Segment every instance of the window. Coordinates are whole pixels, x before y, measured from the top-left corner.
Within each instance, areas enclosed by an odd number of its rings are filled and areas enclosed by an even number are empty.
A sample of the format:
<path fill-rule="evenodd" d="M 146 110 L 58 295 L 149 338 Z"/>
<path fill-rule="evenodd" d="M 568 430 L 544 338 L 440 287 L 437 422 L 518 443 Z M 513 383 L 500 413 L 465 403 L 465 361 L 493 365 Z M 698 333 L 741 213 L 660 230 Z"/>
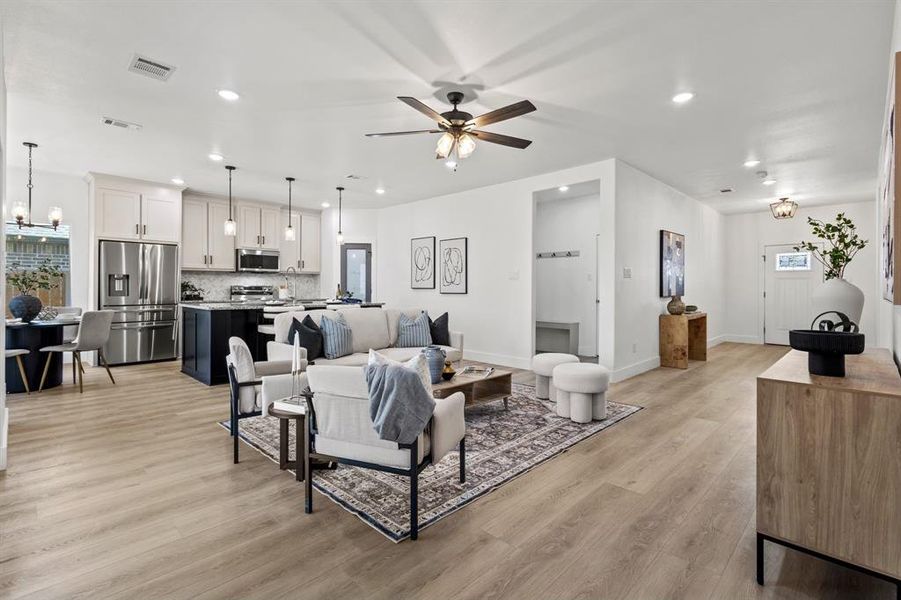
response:
<path fill-rule="evenodd" d="M 71 283 L 69 237 L 69 227 L 61 224 L 56 231 L 48 228 L 20 228 L 13 222 L 5 223 L 7 262 L 7 270 L 21 269 L 34 270 L 47 258 L 62 271 L 63 276 L 58 287 L 51 290 L 39 290 L 37 295 L 45 306 L 65 306 L 71 304 Z M 7 298 L 18 293 L 7 284 L 6 291 Z"/>
<path fill-rule="evenodd" d="M 776 253 L 775 271 L 811 271 L 811 252 L 792 252 L 790 253 Z"/>

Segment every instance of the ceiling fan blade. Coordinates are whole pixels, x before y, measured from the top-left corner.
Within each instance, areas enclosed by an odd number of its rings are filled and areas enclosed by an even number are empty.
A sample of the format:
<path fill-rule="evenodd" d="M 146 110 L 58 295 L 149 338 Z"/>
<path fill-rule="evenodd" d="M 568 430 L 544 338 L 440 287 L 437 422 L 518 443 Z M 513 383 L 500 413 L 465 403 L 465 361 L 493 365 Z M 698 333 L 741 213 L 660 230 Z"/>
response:
<path fill-rule="evenodd" d="M 481 140 L 520 149 L 526 149 L 533 141 L 520 138 L 483 131 L 474 130 L 469 132 L 469 134 L 474 136 Z"/>
<path fill-rule="evenodd" d="M 426 133 L 430 134 L 437 133 L 443 133 L 443 130 L 436 129 L 432 130 L 420 130 L 410 131 L 394 132 L 374 133 L 370 133 L 364 135 L 367 137 L 381 137 L 396 136 L 418 134 Z"/>
<path fill-rule="evenodd" d="M 399 96 L 398 99 L 440 124 L 450 126 L 450 122 L 440 114 L 420 101 L 412 97 Z"/>
<path fill-rule="evenodd" d="M 526 114 L 537 110 L 535 106 L 528 100 L 523 101 L 489 112 L 474 118 L 466 123 L 467 126 L 481 127 L 490 124 L 506 120 Z"/>

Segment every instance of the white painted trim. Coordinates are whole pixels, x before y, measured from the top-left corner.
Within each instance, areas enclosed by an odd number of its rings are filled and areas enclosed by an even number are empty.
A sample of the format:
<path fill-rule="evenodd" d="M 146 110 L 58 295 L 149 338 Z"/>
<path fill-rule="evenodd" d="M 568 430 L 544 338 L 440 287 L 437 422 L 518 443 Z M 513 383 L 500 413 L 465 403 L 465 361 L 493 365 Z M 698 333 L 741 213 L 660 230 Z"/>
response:
<path fill-rule="evenodd" d="M 654 369 L 660 366 L 660 356 L 656 356 L 640 361 L 613 371 L 611 378 L 611 382 L 618 382 L 635 376 Z"/>
<path fill-rule="evenodd" d="M 5 471 L 7 467 L 8 426 L 9 422 L 9 409 L 5 407 L 3 409 L 3 417 L 0 421 L 0 471 Z"/>
<path fill-rule="evenodd" d="M 723 342 L 743 343 L 748 344 L 762 344 L 763 342 L 761 336 L 737 335 L 725 334 L 721 336 Z"/>
<path fill-rule="evenodd" d="M 708 338 L 707 343 L 707 347 L 710 348 L 714 347 L 726 341 L 726 335 L 713 336 L 715 337 Z"/>
<path fill-rule="evenodd" d="M 507 355 L 481 352 L 464 349 L 464 359 L 523 369 L 531 369 L 531 358 L 526 358 Z"/>

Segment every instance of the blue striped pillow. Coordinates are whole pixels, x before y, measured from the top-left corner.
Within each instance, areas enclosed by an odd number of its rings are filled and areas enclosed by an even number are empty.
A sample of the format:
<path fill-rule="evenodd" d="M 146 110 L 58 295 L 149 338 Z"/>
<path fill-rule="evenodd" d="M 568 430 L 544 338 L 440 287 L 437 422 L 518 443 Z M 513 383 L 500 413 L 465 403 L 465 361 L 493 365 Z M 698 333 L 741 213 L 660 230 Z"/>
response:
<path fill-rule="evenodd" d="M 398 338 L 396 347 L 424 347 L 432 344 L 427 312 L 422 312 L 415 320 L 402 313 L 399 318 Z"/>
<path fill-rule="evenodd" d="M 342 315 L 338 314 L 336 319 L 332 319 L 327 316 L 323 315 L 321 319 L 320 326 L 323 338 L 323 351 L 326 359 L 334 359 L 352 354 L 352 332 L 350 327 L 346 323 Z"/>

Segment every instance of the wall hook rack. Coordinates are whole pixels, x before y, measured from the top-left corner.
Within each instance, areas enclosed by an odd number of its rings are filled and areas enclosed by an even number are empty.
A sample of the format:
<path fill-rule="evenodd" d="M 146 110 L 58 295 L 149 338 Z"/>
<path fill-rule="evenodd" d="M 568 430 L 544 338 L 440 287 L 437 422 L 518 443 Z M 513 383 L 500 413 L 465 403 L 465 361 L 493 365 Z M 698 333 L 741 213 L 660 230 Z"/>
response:
<path fill-rule="evenodd" d="M 540 252 L 536 255 L 538 259 L 555 258 L 561 258 L 580 257 L 580 251 L 576 250 L 568 250 L 566 251 Z"/>

